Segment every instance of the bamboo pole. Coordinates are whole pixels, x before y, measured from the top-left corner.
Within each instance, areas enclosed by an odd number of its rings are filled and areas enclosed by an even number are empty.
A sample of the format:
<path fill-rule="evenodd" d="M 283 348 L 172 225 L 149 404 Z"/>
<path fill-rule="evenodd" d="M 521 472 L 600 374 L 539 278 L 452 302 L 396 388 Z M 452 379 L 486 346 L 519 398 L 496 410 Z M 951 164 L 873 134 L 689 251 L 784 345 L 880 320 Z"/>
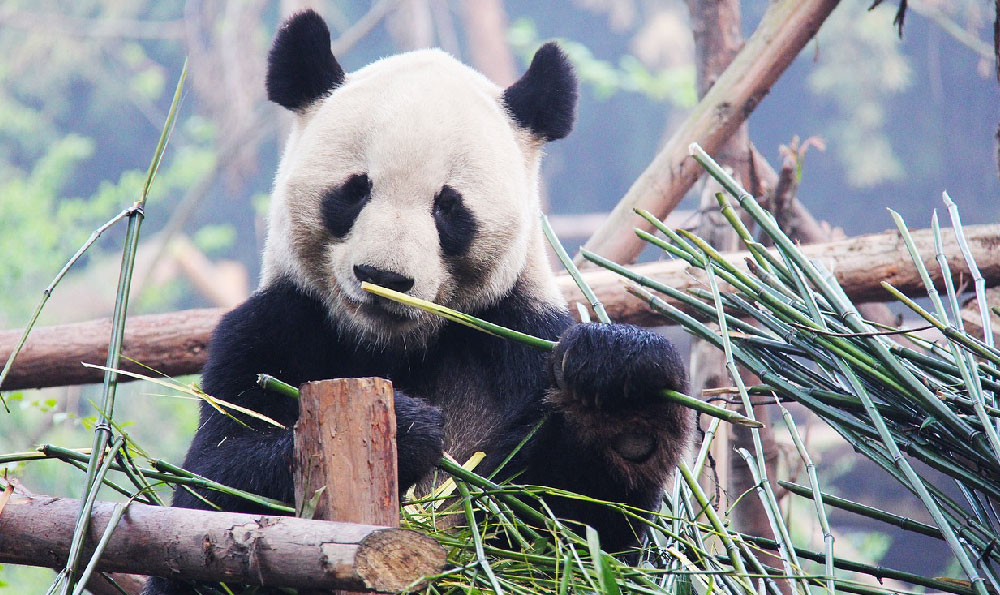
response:
<path fill-rule="evenodd" d="M 653 228 L 633 215 L 633 209 L 643 209 L 662 219 L 676 206 L 702 173 L 702 168 L 687 155 L 690 142 L 697 142 L 709 153 L 715 154 L 723 144 L 746 119 L 836 6 L 839 0 L 780 0 L 770 5 L 760 24 L 743 48 L 643 173 L 639 176 L 602 226 L 585 244 L 585 248 L 619 262 L 633 262 L 645 244 L 625 231 L 636 225 L 649 232 Z"/>

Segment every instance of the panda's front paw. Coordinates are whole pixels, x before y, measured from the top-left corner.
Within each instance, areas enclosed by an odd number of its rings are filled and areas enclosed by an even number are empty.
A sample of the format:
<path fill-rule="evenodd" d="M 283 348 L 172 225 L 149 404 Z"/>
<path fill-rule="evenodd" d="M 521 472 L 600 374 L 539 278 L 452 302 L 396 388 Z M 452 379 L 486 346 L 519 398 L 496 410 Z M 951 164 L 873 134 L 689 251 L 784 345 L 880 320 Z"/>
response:
<path fill-rule="evenodd" d="M 444 419 L 440 409 L 420 399 L 410 397 L 400 392 L 395 392 L 396 432 L 399 486 L 401 493 L 431 470 L 435 463 L 439 461 L 443 453 L 444 435 Z"/>
<path fill-rule="evenodd" d="M 686 375 L 682 360 L 673 345 L 664 337 L 633 325 L 589 323 L 572 326 L 562 335 L 549 360 L 553 383 L 562 399 L 569 399 L 583 406 L 605 410 L 631 407 L 652 398 L 662 389 L 683 391 L 686 386 Z"/>

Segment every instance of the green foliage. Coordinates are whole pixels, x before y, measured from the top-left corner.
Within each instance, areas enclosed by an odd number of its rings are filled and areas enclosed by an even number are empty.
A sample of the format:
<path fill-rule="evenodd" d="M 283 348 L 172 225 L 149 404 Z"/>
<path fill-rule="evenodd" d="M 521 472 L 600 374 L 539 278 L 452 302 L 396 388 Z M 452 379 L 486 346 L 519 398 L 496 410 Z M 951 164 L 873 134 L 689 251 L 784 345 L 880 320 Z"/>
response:
<path fill-rule="evenodd" d="M 809 86 L 814 93 L 830 100 L 836 112 L 834 121 L 830 123 L 824 133 L 843 164 L 848 181 L 854 187 L 870 187 L 883 182 L 900 180 L 905 174 L 904 167 L 895 153 L 885 129 L 888 107 L 892 98 L 905 90 L 911 82 L 911 69 L 893 29 L 886 26 L 887 14 L 894 9 L 887 5 L 870 12 L 862 2 L 843 2 L 824 24 L 819 37 L 821 51 L 808 79 Z"/>
<path fill-rule="evenodd" d="M 231 224 L 209 224 L 201 227 L 193 236 L 193 240 L 198 248 L 207 255 L 210 255 L 221 252 L 235 245 L 236 241 L 236 230 Z"/>
<path fill-rule="evenodd" d="M 690 65 L 651 72 L 633 55 L 623 55 L 617 65 L 595 57 L 585 44 L 560 38 L 559 42 L 573 64 L 581 84 L 588 86 L 599 100 L 604 100 L 619 92 L 637 93 L 655 101 L 666 102 L 678 107 L 684 108 L 693 106 L 697 100 L 694 65 Z M 540 44 L 534 22 L 526 18 L 519 18 L 510 26 L 508 41 L 524 62 L 528 63 Z"/>

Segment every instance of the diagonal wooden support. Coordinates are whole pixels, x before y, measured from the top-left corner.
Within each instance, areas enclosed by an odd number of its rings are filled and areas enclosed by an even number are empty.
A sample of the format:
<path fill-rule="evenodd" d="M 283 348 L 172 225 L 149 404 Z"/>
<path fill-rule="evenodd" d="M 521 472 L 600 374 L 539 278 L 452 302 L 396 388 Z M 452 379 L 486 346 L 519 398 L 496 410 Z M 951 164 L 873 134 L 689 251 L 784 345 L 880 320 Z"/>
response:
<path fill-rule="evenodd" d="M 689 143 L 698 142 L 709 154 L 714 154 L 747 118 L 837 5 L 839 0 L 779 0 L 770 4 L 759 26 L 743 48 L 643 173 L 639 176 L 602 226 L 587 242 L 584 247 L 609 259 L 626 264 L 634 262 L 644 245 L 630 230 L 636 226 L 652 232 L 651 226 L 633 214 L 634 207 L 647 210 L 661 219 L 675 207 L 703 172 L 702 168 L 688 156 Z"/>

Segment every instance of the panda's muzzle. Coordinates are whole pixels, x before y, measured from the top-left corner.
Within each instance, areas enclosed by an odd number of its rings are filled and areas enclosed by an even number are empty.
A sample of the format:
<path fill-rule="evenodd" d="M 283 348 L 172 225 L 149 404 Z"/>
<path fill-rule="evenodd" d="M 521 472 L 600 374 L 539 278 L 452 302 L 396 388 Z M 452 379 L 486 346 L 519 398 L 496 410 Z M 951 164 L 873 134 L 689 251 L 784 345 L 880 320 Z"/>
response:
<path fill-rule="evenodd" d="M 414 279 L 395 272 L 385 270 L 366 265 L 353 265 L 353 271 L 355 276 L 359 281 L 372 283 L 399 292 L 404 293 L 410 290 L 414 285 Z"/>

